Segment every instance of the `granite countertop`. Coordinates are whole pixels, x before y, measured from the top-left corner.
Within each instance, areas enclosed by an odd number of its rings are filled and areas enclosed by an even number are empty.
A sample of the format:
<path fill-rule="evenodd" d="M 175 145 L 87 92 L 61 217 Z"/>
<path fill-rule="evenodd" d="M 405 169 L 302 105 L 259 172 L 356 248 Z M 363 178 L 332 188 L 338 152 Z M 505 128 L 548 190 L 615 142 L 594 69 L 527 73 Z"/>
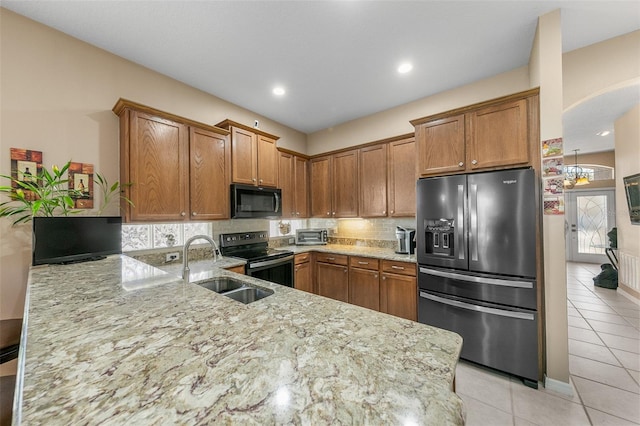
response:
<path fill-rule="evenodd" d="M 233 276 L 250 284 L 274 290 L 274 294 L 247 306 L 192 283 L 186 285 L 174 272 L 168 273 L 120 254 L 97 262 L 31 268 L 29 276 L 18 376 L 16 424 L 205 424 L 209 423 L 238 424 L 333 424 L 337 423 L 388 424 L 464 424 L 463 402 L 451 389 L 462 340 L 457 334 L 227 271 L 206 262 L 193 269 L 192 279 L 200 273 L 210 276 Z"/>
<path fill-rule="evenodd" d="M 323 252 L 347 255 L 357 256 L 372 257 L 386 260 L 390 260 L 414 263 L 416 262 L 416 255 L 400 254 L 395 253 L 392 249 L 386 248 L 371 247 L 351 245 L 328 244 L 326 245 L 293 245 L 282 247 L 278 249 L 289 250 L 295 253 L 303 253 L 312 251 L 319 252 Z"/>

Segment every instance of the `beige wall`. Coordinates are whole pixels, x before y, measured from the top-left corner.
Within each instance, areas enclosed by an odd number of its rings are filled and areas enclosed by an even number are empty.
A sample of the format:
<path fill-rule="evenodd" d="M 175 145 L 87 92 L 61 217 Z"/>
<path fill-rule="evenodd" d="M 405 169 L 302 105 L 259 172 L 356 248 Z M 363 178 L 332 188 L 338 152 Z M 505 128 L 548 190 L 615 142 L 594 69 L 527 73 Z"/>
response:
<path fill-rule="evenodd" d="M 528 67 L 522 67 L 514 70 L 444 92 L 440 93 L 388 110 L 358 119 L 330 128 L 319 131 L 308 135 L 307 144 L 307 154 L 313 155 L 338 149 L 414 132 L 414 127 L 410 124 L 411 120 L 510 94 L 530 89 Z"/>
<path fill-rule="evenodd" d="M 630 224 L 629 213 L 622 177 L 640 173 L 640 105 L 637 105 L 614 123 L 616 137 L 615 141 L 616 147 L 615 153 L 616 161 L 616 221 L 619 251 L 621 256 L 630 256 L 640 260 L 640 226 Z M 621 267 L 620 283 L 627 286 L 632 287 L 630 282 L 633 278 L 624 274 Z M 634 289 L 640 292 L 640 287 Z M 636 286 L 638 280 L 636 275 Z"/>
<path fill-rule="evenodd" d="M 586 100 L 618 88 L 627 86 L 640 80 L 640 30 L 630 33 L 563 54 L 563 78 L 564 82 L 563 97 L 563 103 L 565 111 Z"/>
<path fill-rule="evenodd" d="M 566 274 L 564 238 L 560 237 L 564 235 L 564 216 L 543 215 L 545 303 L 546 357 L 546 386 L 558 386 L 570 389 L 569 385 L 568 342 L 568 325 L 566 301 Z M 562 80 L 562 53 L 561 20 L 560 11 L 556 10 L 539 18 L 534 45 L 531 54 L 531 85 L 540 85 L 540 132 L 541 140 L 545 140 L 562 137 L 562 95 L 563 91 Z"/>
<path fill-rule="evenodd" d="M 278 145 L 304 153 L 306 149 L 306 135 L 145 68 L 137 65 L 2 8 L 0 8 L 1 115 L 0 120 L 0 174 L 10 174 L 9 148 L 14 147 L 43 151 L 44 165 L 50 168 L 52 164 L 62 165 L 69 160 L 94 164 L 97 170 L 113 181 L 119 177 L 119 141 L 118 118 L 110 111 L 120 97 L 128 99 L 208 124 L 214 124 L 226 118 L 251 125 L 254 119 L 259 119 L 263 130 L 281 136 Z M 2 219 L 0 223 L 0 319 L 22 317 L 23 304 L 30 256 L 31 239 L 29 226 L 10 227 L 10 220 Z"/>

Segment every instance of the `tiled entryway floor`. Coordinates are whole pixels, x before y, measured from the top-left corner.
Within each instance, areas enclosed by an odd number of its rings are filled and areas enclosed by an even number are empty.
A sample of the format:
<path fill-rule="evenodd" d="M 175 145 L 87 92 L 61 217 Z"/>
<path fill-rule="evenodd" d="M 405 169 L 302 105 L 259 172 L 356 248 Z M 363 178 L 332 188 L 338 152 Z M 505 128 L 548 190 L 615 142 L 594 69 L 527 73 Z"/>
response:
<path fill-rule="evenodd" d="M 461 361 L 456 372 L 456 391 L 465 403 L 467 414 L 467 425 L 516 425 L 640 425 L 640 305 L 614 290 L 594 286 L 592 278 L 600 272 L 599 264 L 567 263 L 567 276 L 569 355 L 571 380 L 574 391 L 572 397 L 543 388 L 536 390 L 524 386 L 520 380 Z"/>

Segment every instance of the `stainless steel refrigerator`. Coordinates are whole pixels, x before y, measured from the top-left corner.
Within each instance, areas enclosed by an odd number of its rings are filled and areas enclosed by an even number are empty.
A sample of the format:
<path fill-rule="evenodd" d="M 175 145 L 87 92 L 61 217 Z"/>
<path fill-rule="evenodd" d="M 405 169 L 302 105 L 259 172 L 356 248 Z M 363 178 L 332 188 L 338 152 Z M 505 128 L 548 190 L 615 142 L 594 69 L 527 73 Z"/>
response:
<path fill-rule="evenodd" d="M 514 169 L 500 171 L 419 179 L 417 183 L 417 259 L 419 266 L 419 295 L 418 318 L 420 322 L 457 332 L 463 337 L 462 358 L 521 377 L 528 386 L 537 387 L 538 377 L 538 328 L 536 263 L 536 178 L 532 169 Z"/>

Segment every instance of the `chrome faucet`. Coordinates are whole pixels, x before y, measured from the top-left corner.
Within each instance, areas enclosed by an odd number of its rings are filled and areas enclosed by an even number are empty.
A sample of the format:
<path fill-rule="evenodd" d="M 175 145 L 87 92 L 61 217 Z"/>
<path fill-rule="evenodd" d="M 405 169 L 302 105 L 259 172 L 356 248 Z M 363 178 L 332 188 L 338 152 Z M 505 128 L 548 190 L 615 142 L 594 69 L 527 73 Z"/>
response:
<path fill-rule="evenodd" d="M 200 239 L 204 239 L 208 241 L 212 246 L 214 262 L 218 260 L 218 248 L 214 240 L 210 237 L 206 235 L 197 235 L 190 238 L 185 242 L 183 252 L 183 266 L 182 277 L 185 282 L 189 282 L 190 269 L 189 268 L 188 251 L 190 246 L 193 241 Z"/>

